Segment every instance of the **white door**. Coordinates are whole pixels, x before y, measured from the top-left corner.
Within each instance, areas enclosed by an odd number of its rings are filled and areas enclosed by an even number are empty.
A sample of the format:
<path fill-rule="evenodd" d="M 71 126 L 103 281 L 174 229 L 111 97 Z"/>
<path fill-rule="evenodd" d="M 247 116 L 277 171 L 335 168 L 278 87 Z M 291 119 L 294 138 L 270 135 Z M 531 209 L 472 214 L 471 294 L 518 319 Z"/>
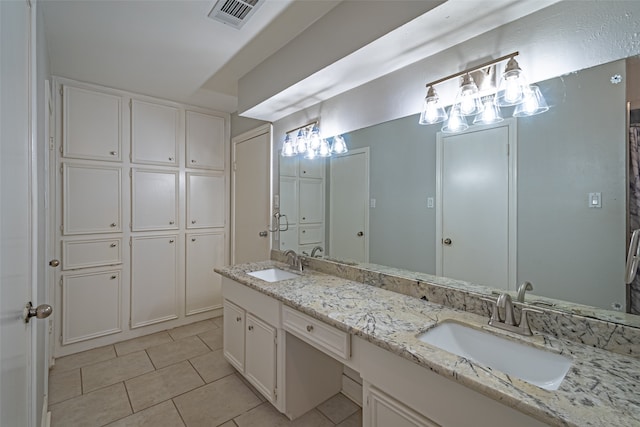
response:
<path fill-rule="evenodd" d="M 32 254 L 32 216 L 38 212 L 30 206 L 34 188 L 38 184 L 30 182 L 32 165 L 30 147 L 32 143 L 31 122 L 35 107 L 31 102 L 30 91 L 30 80 L 33 70 L 30 61 L 31 10 L 26 1 L 0 1 L 0 50 L 1 54 L 0 69 L 0 266 L 0 426 L 36 426 L 34 394 L 39 372 L 31 367 L 38 359 L 32 353 L 32 343 L 33 321 L 26 325 L 22 314 L 25 304 L 38 295 L 32 295 L 32 267 L 35 261 Z"/>
<path fill-rule="evenodd" d="M 271 164 L 271 139 L 270 124 L 233 138 L 233 164 L 232 193 L 233 203 L 232 264 L 266 260 L 270 259 L 270 234 L 268 230 L 270 214 Z"/>
<path fill-rule="evenodd" d="M 350 150 L 346 155 L 332 158 L 330 164 L 330 217 L 329 222 L 330 232 L 329 243 L 330 247 L 329 254 L 335 257 L 368 263 L 369 207 L 369 148 Z"/>
<path fill-rule="evenodd" d="M 515 122 L 509 121 L 500 125 L 460 134 L 446 135 L 438 134 L 438 160 L 440 184 L 438 199 L 437 241 L 440 258 L 437 262 L 438 275 L 504 289 L 515 287 Z"/>

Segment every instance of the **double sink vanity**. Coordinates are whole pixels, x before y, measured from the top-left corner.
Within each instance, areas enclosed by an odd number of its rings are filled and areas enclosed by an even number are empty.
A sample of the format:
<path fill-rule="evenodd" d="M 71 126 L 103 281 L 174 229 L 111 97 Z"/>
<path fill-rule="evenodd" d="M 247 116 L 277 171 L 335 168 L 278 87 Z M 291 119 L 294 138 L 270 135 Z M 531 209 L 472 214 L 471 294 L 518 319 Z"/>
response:
<path fill-rule="evenodd" d="M 489 313 L 497 313 L 491 321 L 502 321 L 493 302 L 482 295 L 467 293 L 376 270 L 372 265 L 352 266 L 326 260 L 308 259 L 305 270 L 289 266 L 284 255 L 274 250 L 271 260 L 216 269 L 223 277 L 224 315 L 224 353 L 227 360 L 281 412 L 293 420 L 342 390 L 344 367 L 359 374 L 362 384 L 363 425 L 372 427 L 407 426 L 543 426 L 640 426 L 640 362 L 637 358 L 638 337 L 627 331 L 621 333 L 616 326 L 608 336 L 596 339 L 598 345 L 587 345 L 590 339 L 562 340 L 571 332 L 584 336 L 575 317 L 567 320 L 548 310 L 531 310 L 533 336 L 525 336 L 512 331 L 489 326 Z M 573 330 L 560 333 L 537 325 L 557 324 Z M 609 350 L 610 341 L 622 341 L 617 352 Z M 596 330 L 585 319 L 586 329 Z M 527 311 L 515 310 L 523 318 Z"/>

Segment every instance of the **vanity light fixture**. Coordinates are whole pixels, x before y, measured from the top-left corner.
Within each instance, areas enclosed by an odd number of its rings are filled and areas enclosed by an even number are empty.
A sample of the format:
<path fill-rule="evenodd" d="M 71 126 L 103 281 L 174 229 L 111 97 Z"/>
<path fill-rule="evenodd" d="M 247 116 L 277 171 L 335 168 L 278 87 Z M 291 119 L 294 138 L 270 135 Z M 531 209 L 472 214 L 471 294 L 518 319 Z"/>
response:
<path fill-rule="evenodd" d="M 343 137 L 339 135 L 332 138 L 322 138 L 318 124 L 318 122 L 313 122 L 291 130 L 286 133 L 282 148 L 281 155 L 284 157 L 292 157 L 300 155 L 307 159 L 314 159 L 317 157 L 329 157 L 334 154 L 343 154 L 349 151 Z M 331 145 L 328 139 L 332 139 Z"/>
<path fill-rule="evenodd" d="M 419 123 L 423 125 L 439 123 L 443 122 L 442 132 L 447 133 L 461 132 L 469 128 L 466 117 L 474 115 L 473 124 L 491 124 L 504 121 L 500 107 L 509 106 L 515 106 L 513 116 L 518 117 L 529 116 L 546 112 L 549 108 L 538 86 L 528 84 L 520 67 L 515 58 L 520 53 L 516 51 L 512 53 L 463 71 L 445 77 L 427 84 L 428 90 L 420 116 Z M 456 96 L 454 104 L 450 107 L 448 115 L 440 103 L 434 86 L 457 77 L 461 77 L 461 83 Z M 496 88 L 495 79 L 496 64 L 508 60 L 500 81 L 500 85 Z M 477 86 L 474 77 L 480 79 Z M 482 89 L 478 90 L 478 84 Z"/>

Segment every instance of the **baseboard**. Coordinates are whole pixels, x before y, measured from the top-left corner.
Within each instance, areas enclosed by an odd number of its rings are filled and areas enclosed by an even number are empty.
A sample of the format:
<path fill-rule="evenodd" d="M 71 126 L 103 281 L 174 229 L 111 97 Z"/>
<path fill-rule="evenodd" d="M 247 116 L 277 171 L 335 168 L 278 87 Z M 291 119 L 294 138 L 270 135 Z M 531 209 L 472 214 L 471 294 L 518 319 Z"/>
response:
<path fill-rule="evenodd" d="M 48 397 L 49 396 L 45 395 L 43 404 L 41 422 L 41 427 L 50 427 L 51 425 L 51 413 L 48 409 Z"/>
<path fill-rule="evenodd" d="M 351 378 L 343 374 L 342 379 L 342 388 L 341 392 L 348 398 L 361 407 L 363 403 L 363 392 L 362 385 L 358 383 Z"/>

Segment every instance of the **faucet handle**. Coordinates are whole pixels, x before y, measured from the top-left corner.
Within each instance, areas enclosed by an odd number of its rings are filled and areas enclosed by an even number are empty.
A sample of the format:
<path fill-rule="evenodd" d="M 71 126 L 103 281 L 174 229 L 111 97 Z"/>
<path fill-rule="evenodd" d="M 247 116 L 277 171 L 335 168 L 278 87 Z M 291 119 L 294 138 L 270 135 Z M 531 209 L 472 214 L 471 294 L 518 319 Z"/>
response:
<path fill-rule="evenodd" d="M 521 310 L 520 326 L 521 334 L 531 336 L 532 334 L 528 319 L 528 313 L 544 314 L 544 311 L 526 306 L 518 304 Z"/>
<path fill-rule="evenodd" d="M 501 322 L 500 316 L 497 304 L 497 300 L 490 298 L 481 297 L 480 299 L 490 304 L 491 310 L 490 308 L 491 312 L 490 324 L 498 322 Z"/>

